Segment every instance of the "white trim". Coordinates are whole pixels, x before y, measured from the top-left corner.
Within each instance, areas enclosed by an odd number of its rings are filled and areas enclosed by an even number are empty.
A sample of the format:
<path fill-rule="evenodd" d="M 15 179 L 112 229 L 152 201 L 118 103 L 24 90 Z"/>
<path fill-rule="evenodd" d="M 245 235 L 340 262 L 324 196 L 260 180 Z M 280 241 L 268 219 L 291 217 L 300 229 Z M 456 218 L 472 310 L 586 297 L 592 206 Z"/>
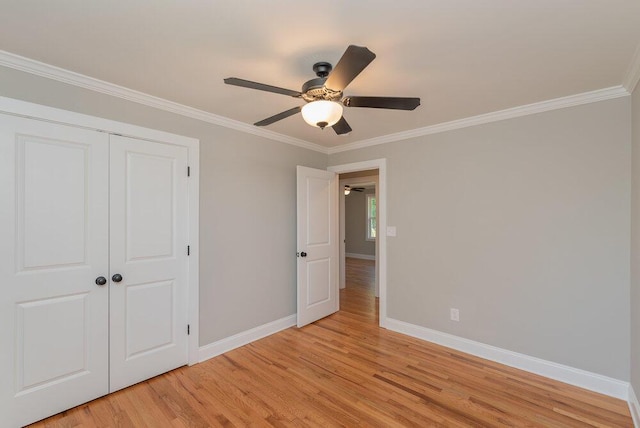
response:
<path fill-rule="evenodd" d="M 0 113 L 4 113 L 19 116 L 33 118 L 40 120 L 81 128 L 116 134 L 121 136 L 159 142 L 167 142 L 178 143 L 187 145 L 200 141 L 197 139 L 179 135 L 102 118 L 69 111 L 15 99 L 0 96 Z"/>
<path fill-rule="evenodd" d="M 387 185 L 386 158 L 372 160 L 332 166 L 326 169 L 339 174 L 344 173 L 368 170 L 378 170 L 378 184 L 376 188 L 378 197 L 378 230 L 382 231 L 386 230 L 387 220 Z M 387 239 L 386 234 L 380 233 L 376 243 L 376 254 L 377 278 L 379 286 L 379 326 L 386 328 L 387 316 Z"/>
<path fill-rule="evenodd" d="M 345 253 L 345 257 L 353 258 L 357 259 L 368 260 L 374 260 L 376 259 L 375 255 L 371 255 L 352 253 Z"/>
<path fill-rule="evenodd" d="M 640 78 L 640 54 L 637 50 L 628 72 L 623 86 L 612 87 L 526 105 L 443 123 L 359 141 L 335 147 L 328 148 L 315 143 L 292 137 L 180 104 L 54 66 L 0 50 L 0 65 L 50 79 L 130 101 L 198 120 L 300 147 L 326 154 L 332 154 L 427 135 L 533 114 L 626 96 L 630 94 Z"/>
<path fill-rule="evenodd" d="M 629 394 L 629 383 L 616 379 L 583 370 L 500 348 L 424 327 L 389 318 L 387 318 L 387 329 L 394 331 L 461 351 L 473 355 L 563 382 L 627 401 Z"/>
<path fill-rule="evenodd" d="M 640 404 L 633 388 L 630 383 L 628 394 L 628 400 L 630 412 L 634 423 L 634 427 L 640 428 Z"/>
<path fill-rule="evenodd" d="M 78 128 L 90 129 L 145 140 L 183 146 L 188 149 L 188 158 L 191 169 L 191 181 L 189 187 L 189 238 L 192 252 L 189 258 L 188 301 L 188 321 L 191 327 L 188 339 L 188 364 L 195 364 L 198 360 L 198 333 L 199 319 L 198 315 L 199 299 L 199 259 L 198 255 L 199 217 L 199 139 L 192 138 L 96 117 L 45 106 L 4 97 L 0 97 L 0 113 L 8 114 L 67 125 Z"/>
<path fill-rule="evenodd" d="M 622 86 L 618 86 L 565 97 L 549 100 L 489 113 L 415 129 L 382 136 L 334 147 L 328 149 L 328 154 L 332 154 L 418 137 L 494 122 L 554 110 L 627 96 L 629 92 Z"/>
<path fill-rule="evenodd" d="M 622 86 L 630 93 L 632 93 L 640 80 L 640 42 L 636 49 L 631 61 L 628 69 Z"/>
<path fill-rule="evenodd" d="M 294 314 L 284 318 L 271 322 L 217 341 L 199 348 L 199 363 L 237 348 L 296 325 L 297 316 Z"/>
<path fill-rule="evenodd" d="M 323 146 L 303 140 L 281 134 L 275 132 L 184 105 L 104 81 L 7 52 L 0 50 L 0 65 L 50 79 L 137 103 L 198 120 L 296 146 L 327 154 L 327 148 Z"/>
<path fill-rule="evenodd" d="M 189 238 L 190 254 L 188 258 L 189 268 L 189 286 L 188 321 L 190 328 L 190 334 L 188 342 L 188 364 L 192 365 L 199 362 L 199 333 L 200 329 L 199 314 L 199 216 L 199 185 L 200 181 L 199 156 L 199 143 L 193 147 L 189 147 L 189 151 L 188 158 L 190 171 L 189 184 L 189 205 L 188 209 L 189 225 Z"/>

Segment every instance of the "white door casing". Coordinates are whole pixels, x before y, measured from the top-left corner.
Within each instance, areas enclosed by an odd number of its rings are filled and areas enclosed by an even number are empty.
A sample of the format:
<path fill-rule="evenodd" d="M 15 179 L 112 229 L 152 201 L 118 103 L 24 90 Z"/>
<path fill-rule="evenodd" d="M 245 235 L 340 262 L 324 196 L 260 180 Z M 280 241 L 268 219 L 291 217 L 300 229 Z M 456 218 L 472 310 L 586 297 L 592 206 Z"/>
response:
<path fill-rule="evenodd" d="M 376 188 L 377 204 L 377 211 L 378 235 L 376 241 L 376 282 L 379 293 L 379 323 L 380 327 L 387 328 L 387 283 L 386 279 L 387 275 L 387 205 L 386 158 L 377 159 L 346 164 L 337 165 L 328 167 L 328 170 L 339 174 L 360 171 L 378 169 L 378 184 Z"/>
<path fill-rule="evenodd" d="M 297 170 L 297 242 L 298 246 L 297 269 L 297 326 L 301 327 L 336 312 L 339 308 L 338 269 L 338 182 L 336 173 L 299 166 Z"/>
<path fill-rule="evenodd" d="M 188 149 L 180 146 L 157 143 L 111 135 L 110 156 L 110 207 L 111 219 L 110 248 L 111 276 L 118 274 L 124 278 L 119 282 L 111 281 L 110 297 L 111 307 L 110 330 L 110 388 L 111 392 L 187 364 L 188 210 L 188 182 L 187 171 Z"/>
<path fill-rule="evenodd" d="M 0 426 L 21 426 L 108 393 L 108 285 L 97 286 L 96 277 L 108 278 L 108 134 L 0 114 L 0 274 L 2 289 L 0 302 Z"/>

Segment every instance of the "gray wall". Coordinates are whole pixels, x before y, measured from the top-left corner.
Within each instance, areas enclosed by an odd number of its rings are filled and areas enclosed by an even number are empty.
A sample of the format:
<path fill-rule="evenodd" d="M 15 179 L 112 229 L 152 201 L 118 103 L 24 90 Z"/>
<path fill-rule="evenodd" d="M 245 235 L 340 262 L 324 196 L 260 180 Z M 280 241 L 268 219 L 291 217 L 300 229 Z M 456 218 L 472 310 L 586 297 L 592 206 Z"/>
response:
<path fill-rule="evenodd" d="M 632 222 L 631 227 L 632 231 L 631 238 L 631 347 L 631 382 L 636 395 L 640 394 L 640 85 L 637 85 L 632 97 L 632 119 L 633 155 L 632 206 L 631 216 Z"/>
<path fill-rule="evenodd" d="M 397 227 L 397 237 L 388 237 L 388 317 L 623 380 L 629 380 L 630 355 L 629 262 L 631 155 L 630 97 L 559 110 L 331 155 L 330 166 L 385 157 L 388 165 L 388 225 Z M 460 322 L 449 321 L 450 307 L 460 308 Z"/>
<path fill-rule="evenodd" d="M 368 241 L 366 238 L 367 218 L 366 220 L 366 194 L 375 194 L 375 189 L 367 189 L 362 192 L 352 191 L 350 194 L 345 196 L 345 249 L 346 253 L 351 253 L 365 255 L 375 256 L 375 241 Z"/>
<path fill-rule="evenodd" d="M 201 140 L 200 179 L 200 344 L 204 345 L 239 332 L 294 314 L 296 310 L 296 258 L 295 180 L 297 164 L 326 169 L 327 155 L 228 129 L 16 71 L 0 67 L 0 95 L 197 138 Z"/>
<path fill-rule="evenodd" d="M 398 237 L 388 239 L 388 312 L 390 317 L 624 380 L 629 380 L 631 324 L 633 329 L 633 380 L 636 391 L 640 389 L 639 263 L 634 263 L 632 304 L 634 321 L 630 322 L 629 287 L 631 176 L 631 98 L 596 103 L 329 156 L 331 165 L 384 157 L 388 159 L 389 224 L 398 227 Z M 201 139 L 200 261 L 201 265 L 201 345 L 295 313 L 295 164 L 325 168 L 327 156 L 12 70 L 0 67 L 0 95 L 190 136 Z M 638 226 L 640 171 L 634 168 L 634 260 L 640 258 Z M 640 146 L 638 89 L 634 95 L 634 146 Z M 460 308 L 461 321 L 455 324 L 447 319 L 450 306 Z"/>

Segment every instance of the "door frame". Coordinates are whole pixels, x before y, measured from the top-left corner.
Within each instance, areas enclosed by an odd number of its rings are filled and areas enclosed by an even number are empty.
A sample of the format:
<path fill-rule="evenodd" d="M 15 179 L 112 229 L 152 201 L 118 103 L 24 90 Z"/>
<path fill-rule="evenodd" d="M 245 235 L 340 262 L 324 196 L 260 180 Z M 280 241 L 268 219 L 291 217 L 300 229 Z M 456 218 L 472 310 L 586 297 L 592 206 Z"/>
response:
<path fill-rule="evenodd" d="M 188 220 L 189 224 L 188 228 L 190 251 L 188 274 L 187 309 L 190 332 L 188 339 L 188 364 L 192 365 L 199 362 L 199 265 L 199 149 L 200 141 L 197 139 L 93 116 L 0 96 L 0 113 L 25 117 L 37 120 L 41 120 L 68 126 L 93 130 L 105 133 L 146 140 L 157 143 L 183 146 L 188 149 L 188 161 L 190 168 Z"/>
<path fill-rule="evenodd" d="M 386 158 L 382 158 L 373 160 L 330 166 L 326 170 L 334 172 L 338 174 L 378 169 L 378 182 L 377 191 L 378 237 L 376 249 L 376 263 L 378 270 L 377 275 L 379 286 L 379 323 L 380 327 L 386 328 L 387 324 L 387 236 L 386 232 L 387 224 L 387 197 Z M 341 209 L 340 217 L 344 214 L 344 209 Z M 339 263 L 345 263 L 342 259 Z"/>

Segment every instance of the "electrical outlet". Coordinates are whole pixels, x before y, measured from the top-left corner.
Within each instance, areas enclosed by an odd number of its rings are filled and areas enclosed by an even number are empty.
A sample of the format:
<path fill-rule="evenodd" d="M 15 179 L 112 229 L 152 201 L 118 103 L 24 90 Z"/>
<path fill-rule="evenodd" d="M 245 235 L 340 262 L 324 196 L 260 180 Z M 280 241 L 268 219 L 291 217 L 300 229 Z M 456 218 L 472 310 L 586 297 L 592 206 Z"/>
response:
<path fill-rule="evenodd" d="M 450 308 L 450 319 L 453 321 L 459 321 L 459 309 L 455 308 Z"/>

